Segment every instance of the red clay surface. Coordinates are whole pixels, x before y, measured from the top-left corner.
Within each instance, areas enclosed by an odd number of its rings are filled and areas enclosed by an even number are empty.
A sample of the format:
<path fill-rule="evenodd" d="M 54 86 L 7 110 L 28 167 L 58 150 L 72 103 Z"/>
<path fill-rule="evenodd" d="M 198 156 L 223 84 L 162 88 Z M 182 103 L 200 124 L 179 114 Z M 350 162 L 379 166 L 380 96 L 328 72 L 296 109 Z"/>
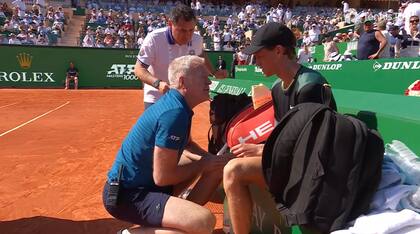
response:
<path fill-rule="evenodd" d="M 102 205 L 101 197 L 103 184 L 108 170 L 123 139 L 143 110 L 142 91 L 138 90 L 24 90 L 0 89 L 0 96 L 0 222 L 0 233 L 49 233 L 76 234 L 87 233 L 92 234 L 115 233 L 122 228 L 130 227 L 132 225 L 116 220 L 107 214 Z M 195 108 L 192 131 L 193 139 L 205 149 L 207 144 L 207 132 L 209 127 L 208 116 L 209 103 L 206 102 Z M 222 204 L 209 203 L 205 206 L 212 210 L 218 219 L 215 233 L 222 233 Z M 30 120 L 34 121 L 20 127 L 19 126 Z"/>

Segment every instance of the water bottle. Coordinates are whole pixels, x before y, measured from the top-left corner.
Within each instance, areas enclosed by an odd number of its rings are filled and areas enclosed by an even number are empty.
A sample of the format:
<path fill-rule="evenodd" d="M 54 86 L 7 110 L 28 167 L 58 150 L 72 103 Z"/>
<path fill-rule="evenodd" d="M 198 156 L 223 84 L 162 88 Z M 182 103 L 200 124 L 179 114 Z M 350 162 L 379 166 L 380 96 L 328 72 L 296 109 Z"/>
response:
<path fill-rule="evenodd" d="M 416 187 L 418 188 L 412 192 L 408 197 L 402 199 L 401 201 L 401 205 L 405 208 L 412 210 L 418 213 L 420 213 L 420 187 Z"/>
<path fill-rule="evenodd" d="M 420 186 L 420 158 L 413 152 L 403 143 L 394 139 L 391 144 L 387 144 L 386 149 L 386 153 L 400 168 L 402 172 L 406 177 L 405 182 L 412 185 L 416 185 Z"/>

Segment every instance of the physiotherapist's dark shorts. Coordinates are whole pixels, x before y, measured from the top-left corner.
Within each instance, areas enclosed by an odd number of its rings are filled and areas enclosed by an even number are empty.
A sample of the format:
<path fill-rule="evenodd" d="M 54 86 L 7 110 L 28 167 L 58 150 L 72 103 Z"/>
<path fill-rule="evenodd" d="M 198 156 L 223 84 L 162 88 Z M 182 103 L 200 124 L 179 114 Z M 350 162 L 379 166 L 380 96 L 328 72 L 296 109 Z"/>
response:
<path fill-rule="evenodd" d="M 109 185 L 106 181 L 103 192 L 103 203 L 106 210 L 114 217 L 121 220 L 135 224 L 146 226 L 161 227 L 165 207 L 168 200 L 172 193 L 172 187 L 167 187 L 159 189 L 157 188 L 149 189 L 151 188 L 136 188 L 130 189 L 120 188 L 118 200 L 118 205 L 115 207 L 108 207 L 105 202 L 108 195 Z"/>

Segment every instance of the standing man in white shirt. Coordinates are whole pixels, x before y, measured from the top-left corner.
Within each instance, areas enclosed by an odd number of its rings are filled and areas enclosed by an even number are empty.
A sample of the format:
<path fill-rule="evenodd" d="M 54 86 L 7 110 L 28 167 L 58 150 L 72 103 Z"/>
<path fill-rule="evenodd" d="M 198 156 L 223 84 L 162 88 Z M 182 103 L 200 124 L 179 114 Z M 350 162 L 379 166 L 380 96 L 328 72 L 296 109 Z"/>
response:
<path fill-rule="evenodd" d="M 228 75 L 226 70 L 215 70 L 203 50 L 203 39 L 199 34 L 194 32 L 197 21 L 193 9 L 183 4 L 179 4 L 171 10 L 167 27 L 155 30 L 147 35 L 143 42 L 138 55 L 134 73 L 144 84 L 144 108 L 146 109 L 157 101 L 163 94 L 169 90 L 168 79 L 168 69 L 170 62 L 176 58 L 186 55 L 199 55 L 205 59 L 207 67 L 213 76 L 217 78 L 224 78 Z"/>
<path fill-rule="evenodd" d="M 341 2 L 343 6 L 343 13 L 345 14 L 349 11 L 350 7 L 348 1 L 346 0 L 344 0 Z"/>

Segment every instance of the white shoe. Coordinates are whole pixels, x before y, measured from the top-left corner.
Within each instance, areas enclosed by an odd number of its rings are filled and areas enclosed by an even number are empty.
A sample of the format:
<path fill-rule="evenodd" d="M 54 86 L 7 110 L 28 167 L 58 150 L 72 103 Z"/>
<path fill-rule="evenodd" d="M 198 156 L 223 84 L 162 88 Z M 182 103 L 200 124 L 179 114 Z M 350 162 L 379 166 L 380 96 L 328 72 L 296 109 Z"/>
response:
<path fill-rule="evenodd" d="M 121 229 L 116 233 L 119 234 L 130 234 L 127 229 Z"/>

